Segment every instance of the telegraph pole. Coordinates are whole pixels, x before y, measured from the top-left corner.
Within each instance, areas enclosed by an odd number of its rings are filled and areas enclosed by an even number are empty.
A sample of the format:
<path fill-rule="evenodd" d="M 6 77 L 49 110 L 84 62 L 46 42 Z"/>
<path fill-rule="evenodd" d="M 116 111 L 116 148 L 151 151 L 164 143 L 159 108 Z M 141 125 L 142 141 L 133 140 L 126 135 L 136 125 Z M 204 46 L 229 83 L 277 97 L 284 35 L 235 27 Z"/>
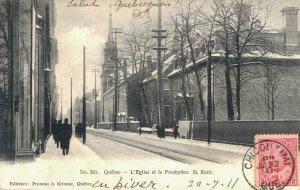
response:
<path fill-rule="evenodd" d="M 212 123 L 211 125 L 212 119 L 212 90 L 211 86 L 212 82 L 211 74 L 212 60 L 211 56 L 212 52 L 212 45 L 213 41 L 211 40 L 209 40 L 208 45 L 208 54 L 207 71 L 207 86 L 208 84 L 207 90 L 208 88 L 207 97 L 207 101 L 208 99 L 207 106 L 208 106 L 207 109 L 208 110 L 207 112 L 208 130 L 208 144 L 212 143 L 211 142 L 211 131 Z"/>
<path fill-rule="evenodd" d="M 112 32 L 115 34 L 115 87 L 114 91 L 115 89 L 114 106 L 114 122 L 113 129 L 111 130 L 115 131 L 117 128 L 117 122 L 118 106 L 118 60 L 117 39 L 117 35 L 118 33 L 122 33 L 120 30 L 119 32 L 117 28 L 114 28 L 116 29 Z"/>
<path fill-rule="evenodd" d="M 71 101 L 70 99 L 71 103 L 70 114 L 70 123 L 72 127 L 72 77 L 71 79 Z"/>
<path fill-rule="evenodd" d="M 85 59 L 85 45 L 83 48 L 83 111 L 82 115 L 83 125 L 83 144 L 87 143 L 86 142 L 86 92 L 85 94 L 86 88 L 86 80 L 85 82 L 86 76 Z"/>
<path fill-rule="evenodd" d="M 165 128 L 163 122 L 164 121 L 163 116 L 163 92 L 162 85 L 163 87 L 162 80 L 162 69 L 163 65 L 161 56 L 161 52 L 167 48 L 162 47 L 162 42 L 161 42 L 163 38 L 165 38 L 167 37 L 161 34 L 167 31 L 166 30 L 162 30 L 161 23 L 161 6 L 158 6 L 158 28 L 157 30 L 153 30 L 151 31 L 156 32 L 156 36 L 153 36 L 153 38 L 157 38 L 158 42 L 158 47 L 152 49 L 157 50 L 157 63 L 158 77 L 157 81 L 158 97 L 158 124 L 159 126 L 158 135 L 160 138 L 164 138 L 165 136 Z M 159 1 L 159 4 L 161 4 L 161 0 L 157 0 Z"/>
<path fill-rule="evenodd" d="M 61 87 L 61 110 L 60 117 L 62 122 L 63 122 L 62 109 L 62 98 L 63 94 L 62 89 Z"/>
<path fill-rule="evenodd" d="M 94 91 L 95 103 L 95 117 L 94 118 L 95 120 L 94 123 L 95 121 L 94 128 L 97 128 L 97 97 L 98 93 L 97 95 L 96 82 L 96 71 L 94 71 L 95 73 L 95 81 L 94 82 L 95 84 L 94 89 L 95 87 Z"/>

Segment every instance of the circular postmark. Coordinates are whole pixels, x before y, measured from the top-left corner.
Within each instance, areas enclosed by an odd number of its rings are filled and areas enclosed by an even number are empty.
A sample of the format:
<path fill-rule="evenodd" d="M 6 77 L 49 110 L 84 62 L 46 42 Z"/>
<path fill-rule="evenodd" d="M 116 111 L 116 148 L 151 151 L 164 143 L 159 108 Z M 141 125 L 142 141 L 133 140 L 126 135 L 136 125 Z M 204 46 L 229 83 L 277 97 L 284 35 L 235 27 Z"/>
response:
<path fill-rule="evenodd" d="M 277 141 L 271 140 L 262 140 L 255 144 L 249 148 L 244 156 L 242 164 L 242 169 L 244 177 L 247 182 L 253 189 L 258 190 L 280 190 L 289 184 L 293 176 L 295 169 L 295 162 L 292 154 L 288 148 L 281 143 Z"/>

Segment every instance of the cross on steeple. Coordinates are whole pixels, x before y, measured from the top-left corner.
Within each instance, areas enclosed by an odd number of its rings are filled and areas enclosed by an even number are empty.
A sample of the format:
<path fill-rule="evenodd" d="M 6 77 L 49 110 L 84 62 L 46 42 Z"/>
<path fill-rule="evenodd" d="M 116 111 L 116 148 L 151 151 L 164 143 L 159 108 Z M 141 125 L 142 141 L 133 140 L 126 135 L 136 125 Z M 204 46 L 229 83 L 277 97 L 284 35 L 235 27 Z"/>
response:
<path fill-rule="evenodd" d="M 109 43 L 113 43 L 114 42 L 113 37 L 113 32 L 112 34 L 113 30 L 112 20 L 111 7 L 111 2 L 109 6 L 110 6 L 110 13 L 109 24 L 108 37 L 107 42 Z"/>
<path fill-rule="evenodd" d="M 111 15 L 111 10 L 112 8 L 111 1 L 109 7 L 110 5 L 110 17 Z"/>

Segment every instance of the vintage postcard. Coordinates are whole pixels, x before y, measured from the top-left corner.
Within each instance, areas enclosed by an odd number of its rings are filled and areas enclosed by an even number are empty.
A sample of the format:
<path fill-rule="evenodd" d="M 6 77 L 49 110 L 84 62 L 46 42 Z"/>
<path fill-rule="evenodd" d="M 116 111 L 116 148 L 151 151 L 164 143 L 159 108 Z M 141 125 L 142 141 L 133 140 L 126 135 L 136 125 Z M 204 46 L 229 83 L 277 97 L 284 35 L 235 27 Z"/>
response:
<path fill-rule="evenodd" d="M 0 190 L 74 189 L 79 190 L 103 189 L 112 190 L 300 190 L 299 175 L 300 91 L 300 1 L 295 0 L 83 0 L 0 0 Z"/>

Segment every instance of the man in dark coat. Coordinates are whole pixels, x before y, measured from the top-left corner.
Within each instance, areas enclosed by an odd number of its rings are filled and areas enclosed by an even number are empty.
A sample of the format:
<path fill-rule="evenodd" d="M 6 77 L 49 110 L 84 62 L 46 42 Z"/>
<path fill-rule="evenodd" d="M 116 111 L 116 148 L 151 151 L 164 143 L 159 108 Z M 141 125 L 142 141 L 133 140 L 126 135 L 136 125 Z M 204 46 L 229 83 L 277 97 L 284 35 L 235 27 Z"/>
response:
<path fill-rule="evenodd" d="M 75 127 L 75 137 L 78 137 L 78 126 L 79 126 L 77 122 L 77 125 Z"/>
<path fill-rule="evenodd" d="M 69 151 L 70 141 L 72 134 L 72 127 L 69 123 L 68 125 L 68 118 L 65 118 L 64 123 L 62 126 L 62 130 L 61 143 L 61 147 L 63 151 L 63 155 L 67 154 L 68 156 Z"/>
<path fill-rule="evenodd" d="M 78 136 L 77 137 L 81 138 L 83 131 L 83 126 L 81 122 L 79 122 L 78 125 Z"/>
<path fill-rule="evenodd" d="M 57 143 L 57 149 L 59 147 L 58 138 L 58 125 L 57 120 L 54 120 L 52 124 L 52 130 L 53 138 L 55 142 L 56 145 Z"/>
<path fill-rule="evenodd" d="M 61 144 L 62 132 L 62 122 L 63 121 L 59 120 L 57 125 L 56 132 L 57 145 L 57 149 L 60 145 L 61 148 Z"/>
<path fill-rule="evenodd" d="M 178 130 L 179 126 L 177 125 L 175 125 L 173 129 L 173 133 L 176 140 L 178 135 Z"/>
<path fill-rule="evenodd" d="M 83 125 L 79 122 L 76 126 L 76 135 L 78 138 L 81 137 L 81 125 Z"/>

